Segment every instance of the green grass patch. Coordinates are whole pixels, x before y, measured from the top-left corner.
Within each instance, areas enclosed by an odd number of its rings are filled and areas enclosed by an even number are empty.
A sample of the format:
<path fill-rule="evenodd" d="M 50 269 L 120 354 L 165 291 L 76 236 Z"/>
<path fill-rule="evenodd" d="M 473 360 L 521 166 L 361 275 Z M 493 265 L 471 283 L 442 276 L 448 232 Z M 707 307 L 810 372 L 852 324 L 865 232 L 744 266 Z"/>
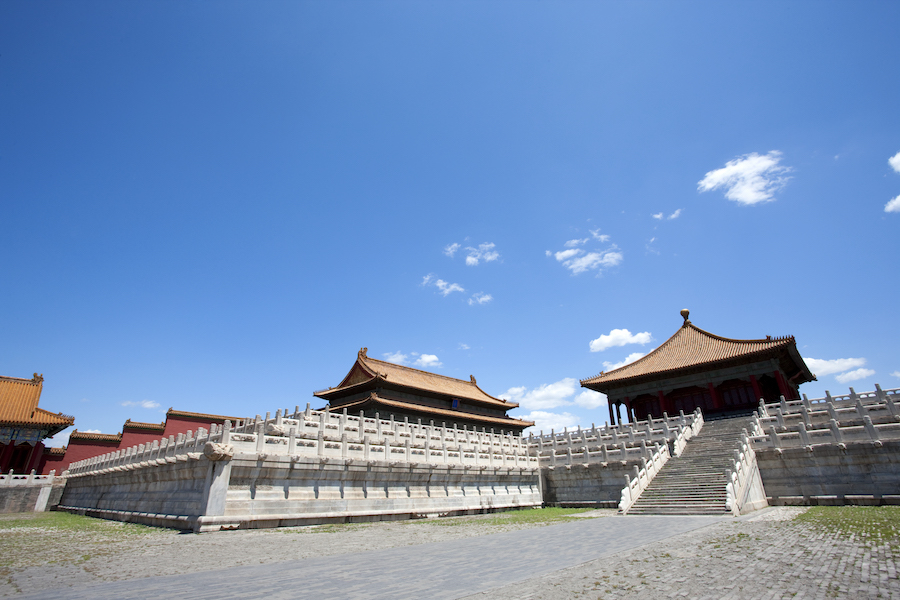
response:
<path fill-rule="evenodd" d="M 881 506 L 875 507 L 853 506 L 815 506 L 794 518 L 799 522 L 808 523 L 821 530 L 832 531 L 845 535 L 853 535 L 877 541 L 900 541 L 900 506 Z"/>
<path fill-rule="evenodd" d="M 52 532 L 83 533 L 94 533 L 114 535 L 138 535 L 150 533 L 159 529 L 138 524 L 100 519 L 63 512 L 44 512 L 42 513 L 21 513 L 0 515 L 0 532 L 12 532 L 23 529 L 40 529 Z"/>
<path fill-rule="evenodd" d="M 522 524 L 551 523 L 567 520 L 570 516 L 592 510 L 585 508 L 570 508 L 549 507 L 537 509 L 527 509 L 465 517 L 453 517 L 436 520 L 431 524 L 439 526 L 459 526 L 475 524 L 482 525 L 518 525 Z"/>

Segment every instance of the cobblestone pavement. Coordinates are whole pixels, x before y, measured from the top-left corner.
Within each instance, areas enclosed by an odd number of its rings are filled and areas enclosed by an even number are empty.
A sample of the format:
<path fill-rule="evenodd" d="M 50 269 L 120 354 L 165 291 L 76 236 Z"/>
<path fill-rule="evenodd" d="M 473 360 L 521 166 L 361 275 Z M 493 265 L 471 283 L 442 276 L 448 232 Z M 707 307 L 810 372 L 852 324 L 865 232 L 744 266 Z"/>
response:
<path fill-rule="evenodd" d="M 293 599 L 298 597 L 356 599 L 454 599 L 582 563 L 607 554 L 653 543 L 722 520 L 727 517 L 612 517 L 577 519 L 557 525 L 357 553 L 204 571 L 174 576 L 148 577 L 84 587 L 76 586 L 23 595 L 18 598 L 116 599 L 158 597 L 190 600 L 264 597 L 268 600 Z M 218 555 L 206 555 L 204 565 L 217 565 Z M 230 551 L 241 554 L 244 549 L 234 546 Z"/>
<path fill-rule="evenodd" d="M 802 508 L 771 508 L 739 519 L 700 517 L 628 517 L 586 518 L 556 525 L 477 534 L 481 527 L 386 523 L 377 523 L 326 534 L 269 531 L 229 532 L 205 536 L 157 535 L 139 538 L 131 549 L 117 548 L 87 572 L 70 565 L 59 571 L 52 563 L 17 574 L 18 589 L 38 593 L 16 594 L 16 598 L 140 598 L 158 596 L 174 599 L 281 598 L 477 598 L 543 600 L 621 598 L 771 599 L 782 598 L 900 598 L 900 581 L 897 574 L 900 545 L 858 535 L 838 535 L 820 530 L 810 523 L 793 520 Z"/>
<path fill-rule="evenodd" d="M 806 509 L 774 508 L 740 519 L 722 522 L 668 539 L 661 543 L 640 547 L 549 574 L 470 596 L 468 600 L 486 597 L 498 600 L 556 600 L 575 598 L 605 599 L 670 598 L 709 599 L 780 599 L 871 598 L 900 599 L 900 581 L 898 577 L 900 546 L 851 536 L 842 539 L 834 534 L 816 530 L 812 525 L 791 520 Z"/>

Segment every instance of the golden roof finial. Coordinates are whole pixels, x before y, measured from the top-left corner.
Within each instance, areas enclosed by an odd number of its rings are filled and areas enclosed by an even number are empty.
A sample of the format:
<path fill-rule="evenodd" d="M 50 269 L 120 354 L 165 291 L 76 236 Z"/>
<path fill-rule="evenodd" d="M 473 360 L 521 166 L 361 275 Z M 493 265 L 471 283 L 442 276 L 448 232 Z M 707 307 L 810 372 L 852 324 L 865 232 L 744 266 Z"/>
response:
<path fill-rule="evenodd" d="M 684 322 L 683 326 L 690 324 L 689 317 L 690 312 L 689 310 L 685 308 L 680 311 L 681 316 L 684 318 Z"/>

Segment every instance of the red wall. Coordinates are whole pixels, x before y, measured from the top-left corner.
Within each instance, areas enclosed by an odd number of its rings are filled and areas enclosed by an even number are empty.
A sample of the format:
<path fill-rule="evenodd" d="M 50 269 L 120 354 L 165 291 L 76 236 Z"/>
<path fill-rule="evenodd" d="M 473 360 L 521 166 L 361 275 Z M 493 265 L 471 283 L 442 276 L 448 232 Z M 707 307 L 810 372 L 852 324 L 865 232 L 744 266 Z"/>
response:
<path fill-rule="evenodd" d="M 116 449 L 124 449 L 142 444 L 152 443 L 152 441 L 161 439 L 165 435 L 160 431 L 156 431 L 140 430 L 124 428 L 122 435 L 122 440 Z"/>
<path fill-rule="evenodd" d="M 180 416 L 167 416 L 165 431 L 163 437 L 167 437 L 171 435 L 176 435 L 180 433 L 185 433 L 190 429 L 195 435 L 198 428 L 202 427 L 208 431 L 211 423 L 215 422 L 218 426 L 224 423 L 224 419 L 218 420 L 189 418 Z"/>

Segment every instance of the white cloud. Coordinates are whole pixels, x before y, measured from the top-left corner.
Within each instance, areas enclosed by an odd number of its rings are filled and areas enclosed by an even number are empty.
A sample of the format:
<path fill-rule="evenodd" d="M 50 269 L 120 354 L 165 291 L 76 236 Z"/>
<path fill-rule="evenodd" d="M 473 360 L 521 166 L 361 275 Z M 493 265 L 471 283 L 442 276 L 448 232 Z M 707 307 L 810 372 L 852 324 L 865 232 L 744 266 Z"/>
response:
<path fill-rule="evenodd" d="M 582 253 L 584 251 L 580 249 L 571 249 L 563 251 L 557 252 L 554 255 L 557 261 L 563 262 Z"/>
<path fill-rule="evenodd" d="M 890 374 L 895 377 L 900 377 L 900 371 L 895 371 Z"/>
<path fill-rule="evenodd" d="M 875 374 L 874 370 L 864 368 L 860 368 L 855 370 L 849 371 L 835 376 L 836 380 L 841 383 L 847 383 L 873 376 Z"/>
<path fill-rule="evenodd" d="M 420 354 L 413 364 L 423 367 L 441 367 L 443 363 L 441 363 L 436 355 L 424 354 Z"/>
<path fill-rule="evenodd" d="M 524 415 L 516 415 L 517 418 L 535 422 L 535 425 L 524 430 L 523 434 L 527 436 L 528 434 L 533 433 L 537 434 L 540 430 L 548 433 L 552 430 L 561 431 L 565 428 L 574 428 L 579 424 L 580 418 L 576 415 L 567 412 L 559 413 L 555 413 L 543 411 L 533 411 Z"/>
<path fill-rule="evenodd" d="M 470 348 L 470 346 L 464 343 L 460 343 L 459 345 L 459 349 L 464 350 L 469 350 Z"/>
<path fill-rule="evenodd" d="M 443 253 L 448 256 L 452 258 L 456 252 L 460 249 L 461 245 L 458 243 L 452 243 L 445 247 Z"/>
<path fill-rule="evenodd" d="M 446 296 L 454 292 L 465 292 L 465 289 L 458 284 L 454 283 L 449 283 L 441 279 L 435 279 L 433 275 L 429 274 L 424 277 L 421 285 L 425 286 L 432 285 L 438 288 L 443 296 Z"/>
<path fill-rule="evenodd" d="M 900 173 L 900 152 L 899 152 L 888 159 L 889 164 L 892 168 L 896 172 Z"/>
<path fill-rule="evenodd" d="M 67 446 L 71 431 L 67 429 L 67 430 L 60 432 L 53 436 L 44 440 L 43 441 L 44 446 L 57 448 Z M 99 433 L 99 431 L 90 431 L 92 432 Z"/>
<path fill-rule="evenodd" d="M 681 207 L 674 212 L 668 216 L 668 220 L 673 220 L 678 218 L 682 212 L 682 211 Z"/>
<path fill-rule="evenodd" d="M 819 377 L 842 372 L 863 366 L 867 363 L 865 358 L 849 358 L 826 360 L 811 358 L 805 358 L 804 361 L 813 373 Z"/>
<path fill-rule="evenodd" d="M 383 355 L 387 361 L 392 363 L 399 364 L 405 364 L 408 358 L 408 356 L 399 351 L 392 353 L 387 353 L 383 354 Z"/>
<path fill-rule="evenodd" d="M 544 384 L 530 391 L 524 386 L 511 388 L 504 394 L 498 396 L 503 399 L 511 400 L 520 404 L 523 409 L 530 410 L 537 410 L 554 408 L 572 404 L 568 399 L 575 393 L 578 383 L 575 378 L 565 378 L 557 382 L 549 384 Z"/>
<path fill-rule="evenodd" d="M 664 213 L 660 212 L 652 215 L 651 215 L 653 219 L 662 220 L 664 217 Z"/>
<path fill-rule="evenodd" d="M 604 234 L 600 234 L 600 229 L 596 230 L 590 230 L 592 237 L 596 240 L 602 243 L 608 242 L 611 236 Z"/>
<path fill-rule="evenodd" d="M 471 266 L 477 266 L 481 260 L 488 262 L 497 260 L 500 256 L 498 252 L 494 251 L 495 245 L 494 243 L 481 243 L 477 248 L 467 247 L 466 265 Z"/>
<path fill-rule="evenodd" d="M 645 356 L 645 353 L 636 352 L 628 355 L 623 361 L 616 363 L 609 362 L 605 361 L 603 363 L 605 371 L 608 372 L 616 369 L 631 363 Z"/>
<path fill-rule="evenodd" d="M 126 401 L 121 403 L 121 405 L 126 407 L 137 406 L 147 409 L 157 408 L 161 405 L 157 402 L 148 400 L 144 400 L 142 401 Z"/>
<path fill-rule="evenodd" d="M 727 162 L 725 167 L 706 173 L 705 177 L 698 183 L 698 191 L 703 192 L 724 188 L 726 198 L 745 205 L 751 205 L 774 200 L 774 193 L 786 184 L 789 178 L 785 174 L 792 168 L 779 165 L 781 158 L 781 151 L 772 151 L 765 155 L 751 153 Z"/>
<path fill-rule="evenodd" d="M 586 389 L 575 397 L 574 402 L 577 405 L 589 409 L 595 409 L 607 405 L 607 396 L 601 393 Z"/>
<path fill-rule="evenodd" d="M 569 269 L 576 275 L 591 270 L 607 268 L 616 266 L 622 262 L 623 258 L 623 254 L 615 247 L 605 252 L 592 252 L 586 253 L 581 249 L 572 249 L 555 253 L 556 259 Z"/>
<path fill-rule="evenodd" d="M 468 304 L 472 305 L 479 304 L 477 305 L 485 304 L 491 301 L 493 297 L 489 294 L 478 292 L 468 299 Z"/>
<path fill-rule="evenodd" d="M 553 253 L 549 250 L 544 252 L 548 257 L 552 256 L 575 275 L 594 270 L 599 274 L 605 269 L 619 265 L 623 260 L 624 256 L 615 244 L 604 250 L 588 251 L 577 246 L 583 245 L 591 240 L 591 238 L 569 240 L 563 244 L 567 249 Z M 600 234 L 599 229 L 590 231 L 593 239 L 602 242 L 608 242 L 609 236 Z"/>
<path fill-rule="evenodd" d="M 889 201 L 884 207 L 884 211 L 888 213 L 895 212 L 900 212 L 900 194 L 898 196 Z"/>
<path fill-rule="evenodd" d="M 644 332 L 633 334 L 627 329 L 612 329 L 609 334 L 603 334 L 598 338 L 590 342 L 590 348 L 591 352 L 598 352 L 614 347 L 619 347 L 630 344 L 637 344 L 644 345 L 654 340 L 649 332 Z"/>

